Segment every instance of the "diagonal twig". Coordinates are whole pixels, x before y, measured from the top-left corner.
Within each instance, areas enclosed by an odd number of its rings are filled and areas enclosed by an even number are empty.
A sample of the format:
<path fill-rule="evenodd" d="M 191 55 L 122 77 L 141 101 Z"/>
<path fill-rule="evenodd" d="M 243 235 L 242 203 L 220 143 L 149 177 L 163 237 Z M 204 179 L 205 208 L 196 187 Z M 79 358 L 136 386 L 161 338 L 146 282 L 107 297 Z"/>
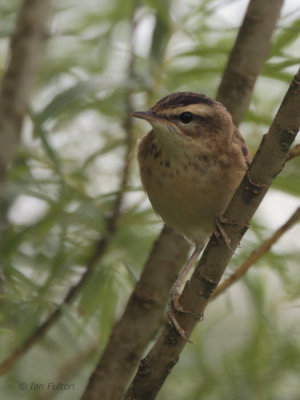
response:
<path fill-rule="evenodd" d="M 287 156 L 286 161 L 289 161 L 299 156 L 300 156 L 300 144 L 298 144 L 296 145 L 290 149 L 290 150 Z"/>
<path fill-rule="evenodd" d="M 300 220 L 300 208 L 299 206 L 289 219 L 279 228 L 274 232 L 272 236 L 265 241 L 247 257 L 240 267 L 220 284 L 216 289 L 211 297 L 212 300 L 217 298 L 221 294 L 222 294 L 231 286 L 244 275 L 249 269 L 259 258 L 263 257 L 278 240 Z"/>

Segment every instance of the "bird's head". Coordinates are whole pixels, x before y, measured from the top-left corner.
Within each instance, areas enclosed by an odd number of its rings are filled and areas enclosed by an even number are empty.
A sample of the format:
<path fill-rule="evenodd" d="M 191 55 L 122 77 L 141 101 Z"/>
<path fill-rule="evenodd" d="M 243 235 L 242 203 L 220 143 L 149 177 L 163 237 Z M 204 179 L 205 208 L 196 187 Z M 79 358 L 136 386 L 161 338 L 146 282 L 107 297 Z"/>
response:
<path fill-rule="evenodd" d="M 226 141 L 230 140 L 234 128 L 231 116 L 222 104 L 202 94 L 191 92 L 176 92 L 165 97 L 158 101 L 152 108 L 147 111 L 141 111 L 133 112 L 132 116 L 148 121 L 152 126 L 157 135 L 175 135 L 180 139 L 192 139 L 197 142 L 201 141 L 212 140 Z"/>

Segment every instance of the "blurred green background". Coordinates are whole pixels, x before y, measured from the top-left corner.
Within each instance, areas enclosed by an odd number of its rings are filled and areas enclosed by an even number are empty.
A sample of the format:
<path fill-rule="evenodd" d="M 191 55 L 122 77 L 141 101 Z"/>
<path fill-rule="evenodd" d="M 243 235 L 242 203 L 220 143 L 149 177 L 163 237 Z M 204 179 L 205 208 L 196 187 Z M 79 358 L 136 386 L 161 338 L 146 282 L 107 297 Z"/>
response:
<path fill-rule="evenodd" d="M 244 0 L 135 0 L 57 0 L 46 57 L 23 129 L 22 142 L 8 177 L 0 214 L 1 360 L 8 356 L 62 300 L 69 287 L 81 277 L 96 240 L 104 234 L 106 217 L 110 214 L 118 193 L 128 138 L 126 128 L 130 130 L 134 142 L 130 154 L 130 172 L 116 232 L 103 258 L 73 305 L 65 308 L 63 317 L 39 344 L 29 351 L 1 381 L 0 399 L 45 399 L 52 395 L 59 399 L 78 399 L 108 338 L 112 324 L 120 315 L 162 224 L 151 208 L 140 184 L 134 150 L 135 144 L 149 128 L 144 122 L 130 120 L 129 110 L 145 109 L 167 93 L 183 90 L 198 91 L 214 97 L 228 56 L 248 2 Z M 199 325 L 191 338 L 195 344 L 186 346 L 180 360 L 157 399 L 188 400 L 250 399 L 295 400 L 300 398 L 300 269 L 300 228 L 296 226 L 237 284 L 208 307 L 205 321 Z M 266 132 L 299 64 L 300 5 L 297 0 L 287 0 L 275 34 L 272 49 L 255 89 L 250 109 L 240 129 L 253 152 Z M 225 275 L 238 266 L 244 258 L 288 218 L 299 204 L 299 158 L 290 161 L 275 182 L 256 215 L 251 227 Z M 3 74 L 7 62 L 9 42 L 20 1 L 0 2 L 0 67 Z M 31 388 L 31 383 L 47 385 L 50 381 L 74 384 L 74 389 L 52 392 Z M 20 382 L 28 385 L 26 390 L 20 390 Z"/>

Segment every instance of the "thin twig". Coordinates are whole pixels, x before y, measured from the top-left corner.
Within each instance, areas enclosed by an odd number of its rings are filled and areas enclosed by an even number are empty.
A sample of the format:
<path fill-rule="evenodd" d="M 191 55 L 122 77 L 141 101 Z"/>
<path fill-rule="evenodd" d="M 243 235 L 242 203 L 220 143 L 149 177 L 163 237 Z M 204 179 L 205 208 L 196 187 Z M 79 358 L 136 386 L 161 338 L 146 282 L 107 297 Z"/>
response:
<path fill-rule="evenodd" d="M 300 156 L 300 144 L 298 144 L 296 145 L 290 149 L 289 153 L 288 153 L 286 161 L 289 161 L 299 156 Z"/>
<path fill-rule="evenodd" d="M 212 296 L 211 299 L 215 299 L 244 275 L 255 262 L 266 254 L 275 243 L 290 229 L 300 220 L 300 208 L 299 206 L 292 215 L 281 227 L 276 230 L 270 238 L 263 242 L 263 244 L 253 251 L 250 255 L 241 265 L 238 269 L 227 278 L 217 287 Z"/>

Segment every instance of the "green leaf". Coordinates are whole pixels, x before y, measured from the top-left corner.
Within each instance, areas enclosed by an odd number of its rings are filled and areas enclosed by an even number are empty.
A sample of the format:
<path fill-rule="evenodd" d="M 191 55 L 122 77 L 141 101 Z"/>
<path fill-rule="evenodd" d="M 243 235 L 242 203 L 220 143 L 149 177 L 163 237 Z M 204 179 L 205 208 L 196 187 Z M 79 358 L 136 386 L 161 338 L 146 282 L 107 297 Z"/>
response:
<path fill-rule="evenodd" d="M 290 26 L 285 27 L 281 30 L 279 32 L 275 38 L 271 50 L 271 55 L 269 56 L 275 56 L 277 55 L 299 38 L 300 28 L 300 19 L 295 19 Z"/>

